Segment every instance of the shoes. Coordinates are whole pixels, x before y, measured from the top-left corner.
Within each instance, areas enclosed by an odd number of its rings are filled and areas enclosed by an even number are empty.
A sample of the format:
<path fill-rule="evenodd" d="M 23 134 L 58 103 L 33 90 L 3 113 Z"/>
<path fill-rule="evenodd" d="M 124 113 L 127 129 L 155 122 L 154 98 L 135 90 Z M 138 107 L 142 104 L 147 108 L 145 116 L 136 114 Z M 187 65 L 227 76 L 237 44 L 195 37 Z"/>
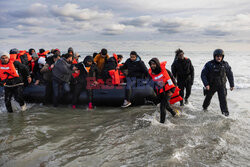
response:
<path fill-rule="evenodd" d="M 92 102 L 89 102 L 88 107 L 88 109 L 93 109 L 93 107 Z"/>
<path fill-rule="evenodd" d="M 221 113 L 227 117 L 228 115 L 229 117 L 229 112 L 228 111 L 225 111 Z"/>
<path fill-rule="evenodd" d="M 176 113 L 174 110 L 171 110 L 170 113 L 171 113 L 173 117 L 177 114 Z"/>
<path fill-rule="evenodd" d="M 185 99 L 185 104 L 189 104 L 189 103 L 188 99 Z"/>
<path fill-rule="evenodd" d="M 184 105 L 183 101 L 180 101 L 180 106 L 184 106 Z"/>
<path fill-rule="evenodd" d="M 124 100 L 124 102 L 122 106 L 120 107 L 124 108 L 129 107 L 131 104 L 132 103 L 126 100 Z"/>
<path fill-rule="evenodd" d="M 206 107 L 205 109 L 203 106 L 203 111 L 206 112 L 208 111 Z"/>
<path fill-rule="evenodd" d="M 23 111 L 27 110 L 26 103 L 22 106 L 21 107 L 21 111 Z"/>
<path fill-rule="evenodd" d="M 72 105 L 72 109 L 76 109 L 76 105 Z"/>

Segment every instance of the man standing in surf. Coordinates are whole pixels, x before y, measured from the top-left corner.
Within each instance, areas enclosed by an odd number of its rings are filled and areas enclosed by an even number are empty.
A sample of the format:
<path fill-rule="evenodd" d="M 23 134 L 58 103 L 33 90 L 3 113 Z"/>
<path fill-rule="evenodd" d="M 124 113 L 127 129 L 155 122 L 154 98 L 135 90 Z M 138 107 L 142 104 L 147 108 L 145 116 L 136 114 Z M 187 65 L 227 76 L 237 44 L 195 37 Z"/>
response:
<path fill-rule="evenodd" d="M 229 116 L 229 114 L 226 97 L 227 93 L 226 85 L 227 79 L 225 78 L 228 78 L 230 86 L 230 88 L 231 92 L 234 88 L 234 79 L 233 74 L 231 70 L 231 68 L 227 62 L 223 60 L 224 58 L 224 51 L 221 49 L 216 49 L 213 54 L 214 58 L 214 59 L 206 63 L 201 73 L 201 78 L 203 83 L 205 87 L 205 99 L 203 103 L 203 107 L 204 111 L 206 111 L 208 106 L 209 106 L 212 98 L 215 92 L 217 91 L 220 104 L 220 108 L 223 115 L 228 116 Z"/>
<path fill-rule="evenodd" d="M 180 89 L 180 96 L 185 99 L 185 104 L 188 104 L 188 98 L 189 98 L 191 94 L 191 90 L 194 80 L 194 68 L 189 58 L 184 57 L 184 53 L 183 50 L 179 49 L 178 48 L 175 52 L 176 54 L 175 59 L 171 67 L 171 70 L 174 77 L 177 78 L 177 84 Z M 182 106 L 184 105 L 183 101 L 184 100 L 180 101 L 180 105 Z M 185 98 L 184 97 L 184 89 L 186 89 L 186 93 Z"/>
<path fill-rule="evenodd" d="M 154 86 L 153 86 L 155 90 L 157 95 L 157 100 L 154 102 L 156 103 L 160 102 L 160 123 L 164 123 L 165 122 L 166 112 L 166 108 L 174 117 L 176 114 L 176 112 L 171 108 L 170 104 L 171 96 L 175 93 L 176 89 L 176 83 L 174 78 L 172 74 L 169 70 L 166 69 L 166 62 L 162 62 L 161 64 L 157 58 L 152 58 L 149 62 L 150 67 L 149 71 L 149 75 L 150 75 L 154 83 L 155 83 Z M 179 99 L 182 100 L 182 98 Z"/>

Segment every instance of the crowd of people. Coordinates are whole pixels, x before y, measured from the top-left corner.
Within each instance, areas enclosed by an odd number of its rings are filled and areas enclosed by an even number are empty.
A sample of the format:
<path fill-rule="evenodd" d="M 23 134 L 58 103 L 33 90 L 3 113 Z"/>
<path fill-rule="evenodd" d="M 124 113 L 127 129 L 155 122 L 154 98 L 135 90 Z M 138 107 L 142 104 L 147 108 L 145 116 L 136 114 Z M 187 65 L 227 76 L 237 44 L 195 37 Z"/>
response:
<path fill-rule="evenodd" d="M 130 57 L 122 64 L 123 55 L 108 55 L 108 51 L 104 48 L 98 53 L 94 53 L 85 57 L 80 63 L 79 59 L 81 56 L 70 47 L 67 53 L 61 54 L 60 49 L 45 50 L 40 48 L 38 53 L 32 48 L 27 51 L 25 50 L 12 49 L 8 52 L 1 52 L 0 70 L 1 86 L 4 86 L 5 94 L 5 104 L 8 112 L 13 112 L 11 105 L 11 99 L 13 96 L 20 105 L 22 110 L 26 110 L 26 105 L 22 94 L 23 88 L 31 83 L 35 85 L 44 84 L 46 88 L 44 100 L 44 104 L 53 103 L 53 107 L 57 107 L 61 97 L 71 92 L 72 94 L 72 107 L 74 110 L 77 106 L 77 102 L 82 91 L 87 91 L 88 99 L 88 108 L 93 109 L 92 98 L 93 98 L 92 91 L 94 87 L 100 84 L 110 84 L 117 85 L 126 82 L 125 97 L 124 102 L 121 107 L 126 108 L 132 104 L 131 98 L 133 89 L 137 84 L 138 79 L 145 79 L 150 80 L 153 84 L 152 86 L 155 91 L 156 97 L 152 100 L 155 104 L 160 103 L 160 122 L 165 123 L 166 108 L 174 117 L 177 112 L 173 110 L 170 105 L 179 101 L 181 106 L 188 104 L 188 98 L 190 97 L 192 86 L 194 82 L 194 68 L 190 59 L 185 57 L 183 50 L 177 49 L 175 53 L 175 59 L 171 67 L 171 71 L 166 68 L 166 62 L 161 62 L 156 58 L 152 58 L 148 63 L 150 67 L 149 70 L 139 55 L 134 51 L 130 51 Z M 228 77 L 230 85 L 230 89 L 233 90 L 234 84 L 233 74 L 229 65 L 224 59 L 224 51 L 221 49 L 216 49 L 213 54 L 214 59 L 208 62 L 204 67 L 201 74 L 201 78 L 205 87 L 204 91 L 206 96 L 203 105 L 203 109 L 206 110 L 210 103 L 212 97 L 215 92 L 218 92 L 221 110 L 225 117 L 229 115 L 226 98 L 226 82 Z M 187 91 L 184 97 L 184 90 Z"/>

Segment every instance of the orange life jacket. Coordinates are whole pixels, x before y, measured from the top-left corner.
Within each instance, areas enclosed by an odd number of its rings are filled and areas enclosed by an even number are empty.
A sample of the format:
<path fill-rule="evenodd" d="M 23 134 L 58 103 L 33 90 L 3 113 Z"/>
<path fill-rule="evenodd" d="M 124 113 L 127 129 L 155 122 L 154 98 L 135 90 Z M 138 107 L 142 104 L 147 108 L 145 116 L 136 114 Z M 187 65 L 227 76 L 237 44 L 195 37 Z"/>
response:
<path fill-rule="evenodd" d="M 175 87 L 175 86 L 172 81 L 171 78 L 168 73 L 165 67 L 167 62 L 165 61 L 160 64 L 161 70 L 162 71 L 158 74 L 153 74 L 151 68 L 149 69 L 149 73 L 153 80 L 154 81 L 161 81 L 165 83 L 165 86 L 159 90 L 156 91 L 159 93 L 163 93 L 161 92 L 167 91 Z"/>
<path fill-rule="evenodd" d="M 112 84 L 116 85 L 119 84 L 120 84 L 120 80 L 119 71 L 117 70 L 110 70 L 108 71 L 110 76 L 111 76 L 112 80 Z"/>
<path fill-rule="evenodd" d="M 17 54 L 10 54 L 10 61 L 14 61 L 13 62 L 16 60 L 17 56 Z"/>
<path fill-rule="evenodd" d="M 46 58 L 47 54 L 51 51 L 49 50 L 46 51 L 42 53 L 37 53 L 40 59 L 40 57 Z"/>
<path fill-rule="evenodd" d="M 175 91 L 171 97 L 170 102 L 169 100 L 170 104 L 173 104 L 179 101 L 183 100 L 183 99 L 179 94 L 180 89 L 177 87 L 176 87 Z"/>
<path fill-rule="evenodd" d="M 125 79 L 126 77 L 122 71 L 120 69 L 119 72 L 119 76 L 121 81 Z M 124 65 L 125 64 L 118 64 L 118 67 L 120 67 Z"/>
<path fill-rule="evenodd" d="M 18 62 L 22 63 L 21 59 L 21 55 L 22 56 L 27 53 L 26 52 L 25 50 L 20 50 L 18 54 L 17 53 L 16 61 L 20 61 Z"/>
<path fill-rule="evenodd" d="M 32 59 L 31 54 L 30 56 L 29 52 L 26 52 L 28 60 L 29 61 L 33 60 Z"/>
<path fill-rule="evenodd" d="M 175 91 L 171 97 L 170 102 L 170 104 L 173 104 L 179 101 L 183 100 L 181 96 L 179 94 L 180 89 L 172 83 L 171 77 L 169 75 L 165 67 L 167 62 L 165 61 L 166 62 L 162 62 L 160 66 L 161 66 L 161 73 L 157 74 L 158 75 L 152 74 L 152 71 L 150 67 L 149 72 L 149 73 L 153 80 L 156 81 L 162 81 L 167 84 L 165 85 L 164 88 L 159 89 L 161 90 L 157 90 L 158 93 L 163 93 L 161 92 L 169 90 L 171 89 L 175 87 L 176 87 Z"/>
<path fill-rule="evenodd" d="M 85 67 L 85 69 L 87 72 L 88 74 L 89 72 L 91 67 Z"/>
<path fill-rule="evenodd" d="M 120 84 L 120 80 L 119 71 L 115 69 L 111 70 L 108 71 L 110 76 L 111 76 L 112 80 L 112 84 L 116 85 L 119 84 Z M 114 53 L 113 52 L 113 57 L 114 57 L 118 65 L 118 56 Z"/>
<path fill-rule="evenodd" d="M 17 77 L 19 77 L 19 76 L 13 63 L 13 61 L 9 61 L 9 63 L 7 64 L 2 64 L 1 60 L 0 62 L 0 76 L 1 80 L 10 79 Z"/>

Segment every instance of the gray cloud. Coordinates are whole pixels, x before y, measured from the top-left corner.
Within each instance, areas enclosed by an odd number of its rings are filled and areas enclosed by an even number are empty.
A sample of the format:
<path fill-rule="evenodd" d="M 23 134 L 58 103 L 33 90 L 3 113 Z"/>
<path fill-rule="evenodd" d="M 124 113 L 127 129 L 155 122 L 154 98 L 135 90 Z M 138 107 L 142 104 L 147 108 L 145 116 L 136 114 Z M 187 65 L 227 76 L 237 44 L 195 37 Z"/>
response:
<path fill-rule="evenodd" d="M 160 20 L 160 21 L 154 24 L 153 23 L 153 27 L 157 28 L 158 31 L 162 33 L 173 34 L 180 32 L 183 25 L 184 24 L 182 24 L 178 22 L 169 21 L 165 20 Z"/>
<path fill-rule="evenodd" d="M 141 27 L 146 26 L 150 24 L 152 20 L 152 17 L 150 16 L 139 16 L 141 17 L 132 18 L 121 21 L 120 23 L 126 25 L 131 25 L 137 27 Z"/>
<path fill-rule="evenodd" d="M 209 28 L 208 28 L 204 30 L 203 34 L 209 36 L 214 36 L 221 37 L 226 36 L 232 34 L 229 32 L 217 29 Z"/>
<path fill-rule="evenodd" d="M 27 8 L 18 10 L 10 11 L 9 14 L 10 16 L 18 18 L 22 18 L 35 17 L 44 17 L 48 16 L 48 9 L 47 5 L 42 4 L 38 3 L 36 3 L 31 5 Z"/>

